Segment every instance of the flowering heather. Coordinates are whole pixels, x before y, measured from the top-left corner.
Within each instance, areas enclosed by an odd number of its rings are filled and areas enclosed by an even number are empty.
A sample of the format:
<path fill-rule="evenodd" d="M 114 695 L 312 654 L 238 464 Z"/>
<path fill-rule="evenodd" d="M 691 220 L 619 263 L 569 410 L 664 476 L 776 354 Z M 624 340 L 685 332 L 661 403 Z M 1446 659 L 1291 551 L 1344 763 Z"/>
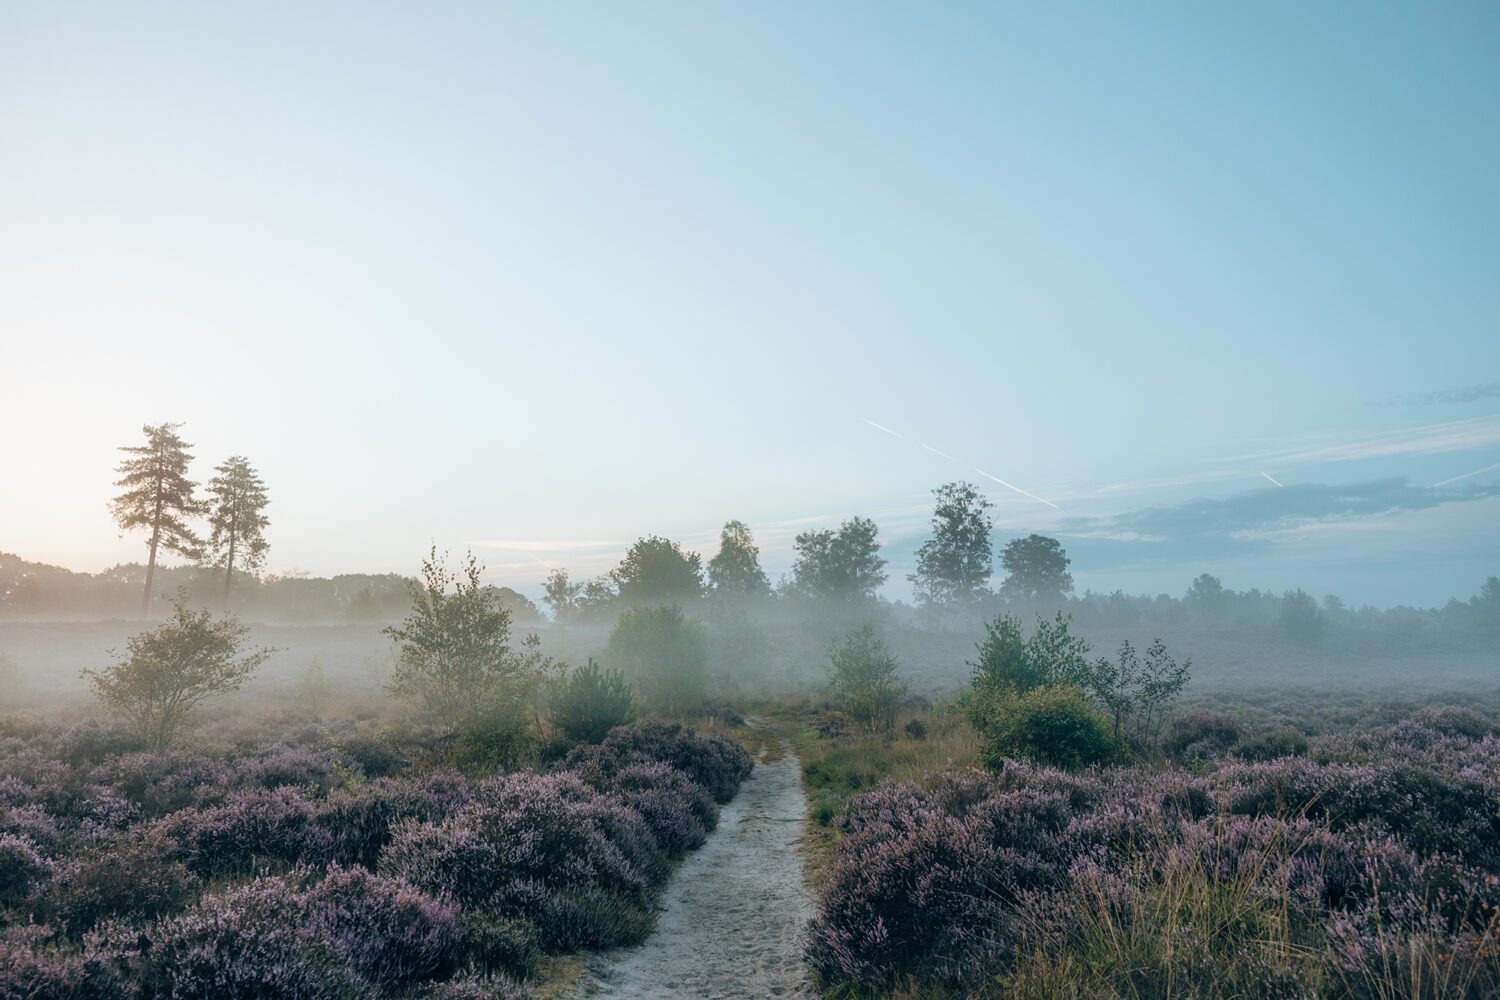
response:
<path fill-rule="evenodd" d="M 331 836 L 315 824 L 315 807 L 293 788 L 236 792 L 221 805 L 202 810 L 184 809 L 158 822 L 154 829 L 178 845 L 178 852 L 191 869 L 206 876 L 248 874 L 268 864 L 290 865 L 298 861 L 327 857 L 331 844 Z"/>
<path fill-rule="evenodd" d="M 753 765 L 748 753 L 736 741 L 716 735 L 702 735 L 675 723 L 652 720 L 630 726 L 616 727 L 600 745 L 576 747 L 563 761 L 562 769 L 610 775 L 634 763 L 658 761 L 680 770 L 708 791 L 718 803 L 726 802 L 734 796 L 740 784 L 749 774 Z"/>
<path fill-rule="evenodd" d="M 993 775 L 968 769 L 933 777 L 924 784 L 887 784 L 856 799 L 835 825 L 841 834 L 810 935 L 808 957 L 826 987 L 878 992 L 910 977 L 964 992 L 997 986 L 1007 995 L 1153 996 L 1164 983 L 1186 996 L 1500 996 L 1500 816 L 1500 743 L 1487 721 L 1462 711 L 1429 711 L 1348 730 L 1326 729 L 1307 742 L 1307 754 L 1244 761 L 1234 751 L 1257 737 L 1218 717 L 1195 714 L 1168 728 L 1173 756 L 1191 763 L 1193 772 L 1136 766 L 1072 774 L 1008 761 Z"/>
<path fill-rule="evenodd" d="M 528 917 L 538 924 L 545 948 L 561 948 L 618 944 L 596 920 L 601 907 L 622 919 L 649 906 L 651 883 L 649 875 L 632 862 L 632 857 L 649 848 L 651 834 L 639 816 L 621 806 L 611 804 L 574 776 L 518 774 L 491 779 L 476 789 L 475 801 L 440 823 L 401 822 L 381 859 L 381 871 L 401 877 L 430 892 L 449 895 L 464 905 L 489 909 L 502 916 Z"/>
<path fill-rule="evenodd" d="M 53 863 L 41 854 L 29 839 L 11 834 L 0 834 L 0 907 L 18 905 L 43 886 L 52 875 Z"/>
<path fill-rule="evenodd" d="M 465 936 L 457 905 L 428 896 L 401 880 L 372 874 L 361 867 L 341 868 L 334 866 L 307 893 L 305 931 L 332 949 L 366 981 L 383 989 L 395 989 L 449 975 L 465 956 Z"/>
<path fill-rule="evenodd" d="M 342 863 L 373 867 L 391 836 L 392 827 L 401 820 L 428 822 L 440 821 L 469 801 L 472 793 L 468 781 L 456 773 L 439 772 L 420 777 L 381 778 L 334 791 L 316 806 L 316 825 L 330 837 L 330 857 Z"/>

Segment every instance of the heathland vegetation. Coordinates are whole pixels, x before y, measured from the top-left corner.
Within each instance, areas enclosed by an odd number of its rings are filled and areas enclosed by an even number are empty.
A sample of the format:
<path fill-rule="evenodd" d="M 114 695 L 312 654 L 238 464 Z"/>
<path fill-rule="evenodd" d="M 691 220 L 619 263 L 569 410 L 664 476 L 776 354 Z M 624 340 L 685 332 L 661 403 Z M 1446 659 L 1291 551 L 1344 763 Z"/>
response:
<path fill-rule="evenodd" d="M 144 532 L 147 563 L 89 576 L 0 556 L 1 675 L 0 762 L 0 998 L 506 998 L 569 978 L 558 956 L 645 940 L 675 863 L 702 845 L 753 766 L 746 748 L 799 753 L 809 807 L 807 870 L 819 901 L 800 953 L 829 997 L 1488 997 L 1500 990 L 1500 707 L 1494 651 L 1500 638 L 1500 579 L 1438 610 L 1349 608 L 1335 596 L 1231 590 L 1202 573 L 1181 597 L 1075 594 L 1070 559 L 1059 539 L 1030 533 L 995 548 L 988 501 L 965 482 L 936 489 L 931 535 L 916 553 L 912 603 L 890 601 L 878 526 L 864 516 L 796 535 L 789 572 L 773 584 L 749 526 L 729 520 L 711 557 L 654 534 L 640 538 L 610 572 L 580 580 L 553 570 L 537 604 L 489 580 L 477 559 L 430 550 L 412 577 L 265 577 L 267 489 L 243 457 L 224 461 L 200 500 L 175 425 L 157 426 L 127 452 L 114 509 L 120 528 Z M 72 624 L 89 616 L 147 620 Z"/>

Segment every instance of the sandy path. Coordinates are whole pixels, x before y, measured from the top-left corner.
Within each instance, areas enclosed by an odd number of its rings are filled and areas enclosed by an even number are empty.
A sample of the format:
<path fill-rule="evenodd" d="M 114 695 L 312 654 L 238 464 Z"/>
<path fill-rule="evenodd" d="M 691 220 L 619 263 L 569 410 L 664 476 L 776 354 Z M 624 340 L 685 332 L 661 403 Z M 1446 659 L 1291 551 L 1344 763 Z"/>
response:
<path fill-rule="evenodd" d="M 642 946 L 602 954 L 589 962 L 594 982 L 588 996 L 640 1000 L 648 998 L 812 998 L 813 993 L 802 957 L 804 927 L 813 914 L 813 898 L 804 881 L 798 842 L 807 813 L 798 760 L 790 744 L 783 742 L 779 760 L 759 764 L 733 801 L 722 808 L 719 826 L 702 848 L 687 857 L 666 886 L 656 930 Z"/>

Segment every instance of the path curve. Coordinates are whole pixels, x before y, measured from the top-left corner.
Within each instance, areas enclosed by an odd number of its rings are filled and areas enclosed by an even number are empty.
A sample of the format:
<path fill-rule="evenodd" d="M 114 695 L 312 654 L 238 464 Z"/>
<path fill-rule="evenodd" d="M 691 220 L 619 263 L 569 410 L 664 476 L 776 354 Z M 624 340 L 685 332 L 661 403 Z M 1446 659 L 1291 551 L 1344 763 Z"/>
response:
<path fill-rule="evenodd" d="M 765 997 L 810 998 L 815 996 L 803 958 L 804 931 L 815 910 L 812 895 L 804 879 L 799 843 L 807 811 L 798 758 L 784 739 L 777 760 L 759 764 L 733 800 L 722 808 L 719 825 L 703 847 L 689 855 L 667 883 L 655 932 L 639 947 L 605 952 L 589 962 L 593 984 L 587 995 L 620 1000 L 734 1000 Z"/>

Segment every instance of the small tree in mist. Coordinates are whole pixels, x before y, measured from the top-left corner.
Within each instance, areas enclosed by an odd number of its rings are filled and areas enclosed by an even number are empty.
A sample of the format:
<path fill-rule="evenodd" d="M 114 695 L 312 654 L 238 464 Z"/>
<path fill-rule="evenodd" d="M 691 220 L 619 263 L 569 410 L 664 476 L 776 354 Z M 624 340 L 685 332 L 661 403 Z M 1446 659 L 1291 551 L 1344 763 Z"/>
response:
<path fill-rule="evenodd" d="M 633 722 L 638 714 L 635 698 L 625 677 L 617 671 L 602 669 L 591 657 L 585 666 L 575 669 L 565 682 L 559 686 L 554 696 L 552 707 L 553 724 L 562 735 L 573 741 L 593 744 L 602 742 L 612 728 Z"/>
<path fill-rule="evenodd" d="M 404 623 L 383 630 L 400 648 L 390 688 L 394 694 L 417 707 L 430 721 L 453 727 L 478 713 L 513 711 L 519 725 L 533 705 L 544 662 L 532 645 L 519 654 L 510 647 L 512 615 L 502 602 L 500 591 L 481 583 L 482 568 L 470 553 L 457 572 L 448 570 L 434 548 L 423 561 L 420 579 L 409 584 L 413 608 Z"/>
<path fill-rule="evenodd" d="M 1003 549 L 1002 562 L 1007 575 L 1000 592 L 1006 600 L 1027 605 L 1058 605 L 1073 589 L 1073 580 L 1067 569 L 1071 561 L 1056 538 L 1033 534 L 1024 538 L 1011 540 Z"/>
<path fill-rule="evenodd" d="M 884 571 L 885 560 L 879 556 L 878 528 L 872 520 L 854 516 L 836 530 L 808 531 L 797 535 L 794 541 L 795 558 L 790 588 L 795 593 L 830 608 L 856 608 L 874 602 L 878 588 L 889 578 Z"/>
<path fill-rule="evenodd" d="M 711 592 L 719 604 L 747 604 L 766 599 L 771 594 L 769 581 L 759 562 L 759 550 L 747 525 L 736 519 L 725 524 L 721 533 L 719 552 L 708 563 L 708 578 Z"/>
<path fill-rule="evenodd" d="M 640 693 L 647 706 L 655 711 L 680 714 L 697 711 L 706 696 L 708 677 L 708 643 L 705 631 L 699 623 L 686 617 L 676 605 L 629 609 L 623 613 L 610 634 L 605 657 L 610 666 L 621 671 Z"/>
<path fill-rule="evenodd" d="M 159 550 L 173 552 L 193 560 L 201 558 L 201 541 L 187 521 L 203 512 L 204 506 L 195 496 L 196 483 L 187 478 L 187 470 L 192 458 L 191 446 L 176 433 L 181 424 L 144 425 L 145 445 L 120 447 L 128 456 L 115 470 L 121 476 L 114 484 L 124 490 L 110 503 L 113 517 L 121 532 L 143 529 L 147 532 L 148 561 L 142 594 L 141 617 L 145 617 L 149 610 Z"/>
<path fill-rule="evenodd" d="M 1147 650 L 1143 661 L 1129 641 L 1123 641 L 1113 662 L 1103 657 L 1097 661 L 1087 679 L 1086 688 L 1097 697 L 1111 717 L 1115 744 L 1127 735 L 1136 741 L 1156 738 L 1167 709 L 1187 684 L 1190 676 L 1191 660 L 1185 660 L 1180 664 L 1168 654 L 1164 643 L 1157 637 Z"/>
<path fill-rule="evenodd" d="M 971 483 L 955 482 L 942 485 L 933 491 L 936 501 L 932 519 L 933 537 L 924 542 L 917 552 L 917 571 L 907 578 L 913 583 L 916 598 L 925 609 L 970 607 L 988 594 L 993 561 L 993 550 L 990 536 L 992 521 L 987 512 L 992 505 Z"/>
<path fill-rule="evenodd" d="M 580 584 L 572 582 L 566 569 L 554 569 L 548 575 L 544 584 L 543 602 L 547 605 L 555 623 L 560 626 L 565 625 L 573 619 L 577 612 L 577 601 L 582 588 Z"/>
<path fill-rule="evenodd" d="M 179 590 L 172 616 L 163 625 L 129 638 L 125 655 L 116 654 L 116 663 L 104 669 L 83 671 L 103 705 L 122 716 L 150 746 L 160 750 L 172 745 L 195 706 L 213 695 L 238 689 L 274 651 L 266 648 L 240 655 L 249 631 L 231 616 L 217 618 L 207 609 L 189 610 L 185 593 Z"/>
<path fill-rule="evenodd" d="M 610 575 L 617 589 L 620 601 L 630 608 L 673 604 L 689 606 L 701 599 L 704 589 L 701 557 L 696 553 L 687 553 L 674 541 L 657 536 L 650 536 L 639 540 L 629 549 L 621 563 Z"/>
<path fill-rule="evenodd" d="M 847 633 L 843 640 L 834 640 L 829 647 L 831 687 L 844 713 L 862 729 L 869 732 L 888 732 L 893 726 L 897 707 L 907 688 L 897 679 L 898 663 L 872 627 L 867 625 Z"/>
<path fill-rule="evenodd" d="M 252 573 L 263 566 L 268 546 L 263 533 L 269 522 L 263 511 L 269 502 L 264 483 L 244 456 L 233 456 L 215 469 L 216 475 L 207 483 L 209 533 L 208 548 L 212 564 L 225 570 L 224 599 L 227 608 L 237 561 L 242 571 Z"/>
<path fill-rule="evenodd" d="M 1185 597 L 1185 602 L 1194 612 L 1210 618 L 1220 615 L 1227 608 L 1230 598 L 1230 592 L 1226 591 L 1219 579 L 1208 573 L 1202 573 L 1193 580 Z"/>

